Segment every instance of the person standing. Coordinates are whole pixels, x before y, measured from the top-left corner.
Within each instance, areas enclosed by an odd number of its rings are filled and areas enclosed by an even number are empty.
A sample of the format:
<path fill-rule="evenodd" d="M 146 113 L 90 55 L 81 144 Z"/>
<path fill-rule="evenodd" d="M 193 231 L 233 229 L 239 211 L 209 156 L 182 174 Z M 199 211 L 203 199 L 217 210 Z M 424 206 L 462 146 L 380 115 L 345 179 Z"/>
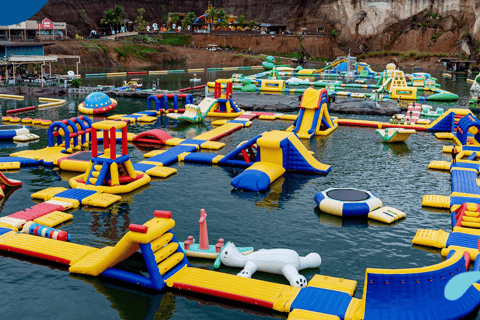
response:
<path fill-rule="evenodd" d="M 456 158 L 458 154 L 457 148 L 455 145 L 452 149 L 452 164 L 455 164 L 456 162 Z"/>

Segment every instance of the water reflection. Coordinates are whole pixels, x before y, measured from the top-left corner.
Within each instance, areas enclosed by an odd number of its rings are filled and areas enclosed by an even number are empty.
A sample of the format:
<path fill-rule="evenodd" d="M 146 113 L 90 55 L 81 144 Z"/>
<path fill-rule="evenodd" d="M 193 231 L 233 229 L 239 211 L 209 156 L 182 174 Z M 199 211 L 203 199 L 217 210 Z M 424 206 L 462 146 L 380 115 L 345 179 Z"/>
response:
<path fill-rule="evenodd" d="M 136 290 L 136 287 L 122 283 L 120 287 L 111 279 L 106 278 L 90 277 L 70 273 L 70 277 L 77 280 L 81 280 L 92 285 L 98 293 L 104 295 L 111 304 L 111 307 L 117 310 L 118 314 L 121 319 L 152 319 L 159 320 L 171 318 L 175 310 L 175 298 L 172 292 L 167 292 L 160 294 L 154 291 L 146 289 L 141 291 Z"/>
<path fill-rule="evenodd" d="M 11 187 L 6 186 L 4 192 L 4 196 L 0 198 L 0 213 L 1 213 L 4 207 L 5 203 L 13 193 L 22 187 L 23 186 Z"/>
<path fill-rule="evenodd" d="M 383 144 L 383 151 L 386 152 L 389 150 L 390 150 L 397 155 L 402 155 L 410 153 L 410 150 L 407 144 L 405 143 L 392 143 L 382 142 Z"/>

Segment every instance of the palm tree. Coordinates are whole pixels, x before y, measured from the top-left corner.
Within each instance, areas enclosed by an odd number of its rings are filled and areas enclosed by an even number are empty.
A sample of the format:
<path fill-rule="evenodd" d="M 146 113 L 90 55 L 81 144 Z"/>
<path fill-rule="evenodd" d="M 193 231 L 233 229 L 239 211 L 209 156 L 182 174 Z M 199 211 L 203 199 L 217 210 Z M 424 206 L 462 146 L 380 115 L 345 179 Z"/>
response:
<path fill-rule="evenodd" d="M 171 14 L 170 20 L 172 24 L 174 24 L 178 25 L 178 24 L 181 20 L 181 19 L 178 13 L 176 12 L 175 12 Z"/>
<path fill-rule="evenodd" d="M 214 21 L 217 17 L 217 12 L 216 10 L 213 6 L 207 10 L 208 16 L 209 14 L 209 19 L 207 20 L 206 18 L 206 22 L 209 23 L 213 24 Z"/>
<path fill-rule="evenodd" d="M 113 9 L 113 14 L 115 18 L 114 21 L 114 25 L 118 27 L 119 26 L 123 24 L 127 17 L 125 11 L 124 13 L 124 8 L 118 5 L 116 5 Z"/>
<path fill-rule="evenodd" d="M 226 13 L 224 9 L 223 8 L 219 9 L 219 10 L 217 14 L 218 22 L 224 22 L 226 17 Z"/>
<path fill-rule="evenodd" d="M 121 25 L 126 17 L 124 10 L 125 9 L 117 5 L 112 9 L 108 9 L 108 10 L 104 12 L 104 16 L 101 20 L 100 23 L 103 25 L 108 25 L 113 33 L 114 29 L 114 25 L 115 26 Z"/>
<path fill-rule="evenodd" d="M 196 17 L 195 13 L 191 12 L 189 12 L 185 17 L 182 22 L 182 27 L 185 29 L 192 24 Z"/>
<path fill-rule="evenodd" d="M 242 27 L 244 27 L 246 24 L 246 16 L 244 15 L 240 15 L 237 20 L 238 24 Z"/>

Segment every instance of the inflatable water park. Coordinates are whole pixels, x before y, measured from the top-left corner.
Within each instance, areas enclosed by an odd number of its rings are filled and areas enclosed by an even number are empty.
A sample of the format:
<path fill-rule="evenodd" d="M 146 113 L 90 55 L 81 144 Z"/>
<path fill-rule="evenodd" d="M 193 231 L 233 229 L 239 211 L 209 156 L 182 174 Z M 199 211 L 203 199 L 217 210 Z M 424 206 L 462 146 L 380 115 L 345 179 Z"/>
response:
<path fill-rule="evenodd" d="M 354 98 L 362 98 L 376 100 L 404 100 L 409 101 L 414 100 L 423 102 L 430 101 L 454 101 L 458 100 L 458 95 L 440 88 L 436 78 L 427 73 L 420 73 L 404 74 L 395 63 L 389 63 L 383 72 L 374 72 L 369 65 L 357 62 L 355 57 L 340 57 L 326 67 L 318 69 L 305 69 L 300 66 L 296 68 L 272 65 L 270 70 L 255 74 L 246 76 L 242 74 L 233 74 L 231 79 L 218 79 L 214 82 L 207 82 L 208 87 L 214 88 L 217 82 L 224 87 L 230 82 L 234 83 L 233 90 L 245 92 L 273 93 L 284 94 L 302 94 L 308 87 L 321 88 L 327 88 L 330 96 Z M 268 62 L 274 57 L 267 57 Z"/>
<path fill-rule="evenodd" d="M 172 294 L 190 306 L 204 303 L 198 316 L 213 304 L 231 317 L 241 314 L 280 317 L 292 320 L 315 319 L 348 320 L 375 319 L 461 319 L 474 316 L 480 307 L 479 263 L 480 223 L 480 119 L 469 109 L 458 106 L 459 96 L 442 88 L 430 73 L 406 73 L 392 62 L 381 72 L 372 71 L 372 67 L 349 56 L 341 57 L 323 68 L 311 69 L 275 65 L 275 59 L 267 59 L 262 73 L 238 74 L 204 83 L 213 90 L 154 92 L 147 98 L 111 98 L 108 91 L 79 96 L 70 101 L 63 112 L 20 106 L 3 112 L 0 139 L 4 146 L 0 150 L 0 261 L 17 267 L 12 273 L 28 270 L 67 278 L 68 284 L 79 283 L 112 301 L 118 292 L 162 300 L 145 312 L 151 316 L 164 312 L 167 297 Z M 391 117 L 340 115 L 331 112 L 332 97 L 408 104 L 402 112 Z M 299 95 L 291 112 L 249 110 L 241 101 L 244 93 L 263 95 Z M 432 192 L 415 200 L 408 193 Z M 53 291 L 58 282 L 40 281 L 42 287 L 50 285 Z M 126 85 L 140 91 L 137 80 Z M 446 220 L 453 230 L 443 230 Z M 335 255 L 345 252 L 341 259 Z"/>

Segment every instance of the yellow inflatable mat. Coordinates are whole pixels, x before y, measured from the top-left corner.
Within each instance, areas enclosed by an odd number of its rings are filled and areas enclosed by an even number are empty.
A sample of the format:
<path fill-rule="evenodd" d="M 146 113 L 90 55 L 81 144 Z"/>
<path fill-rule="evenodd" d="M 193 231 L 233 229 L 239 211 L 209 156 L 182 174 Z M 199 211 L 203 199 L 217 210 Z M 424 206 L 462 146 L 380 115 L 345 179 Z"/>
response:
<path fill-rule="evenodd" d="M 64 264 L 69 265 L 73 264 L 85 256 L 98 250 L 99 249 L 86 246 L 63 241 L 54 240 L 49 238 L 45 238 L 33 235 L 12 232 L 10 237 L 6 235 L 0 239 L 0 250 L 17 253 Z"/>
<path fill-rule="evenodd" d="M 245 278 L 230 274 L 189 267 L 182 270 L 167 280 L 167 285 L 178 289 L 185 290 L 217 296 L 248 303 L 269 308 L 273 308 L 279 311 L 283 311 L 284 305 L 292 302 L 298 293 L 300 289 L 281 284 L 263 281 L 249 278 Z"/>

